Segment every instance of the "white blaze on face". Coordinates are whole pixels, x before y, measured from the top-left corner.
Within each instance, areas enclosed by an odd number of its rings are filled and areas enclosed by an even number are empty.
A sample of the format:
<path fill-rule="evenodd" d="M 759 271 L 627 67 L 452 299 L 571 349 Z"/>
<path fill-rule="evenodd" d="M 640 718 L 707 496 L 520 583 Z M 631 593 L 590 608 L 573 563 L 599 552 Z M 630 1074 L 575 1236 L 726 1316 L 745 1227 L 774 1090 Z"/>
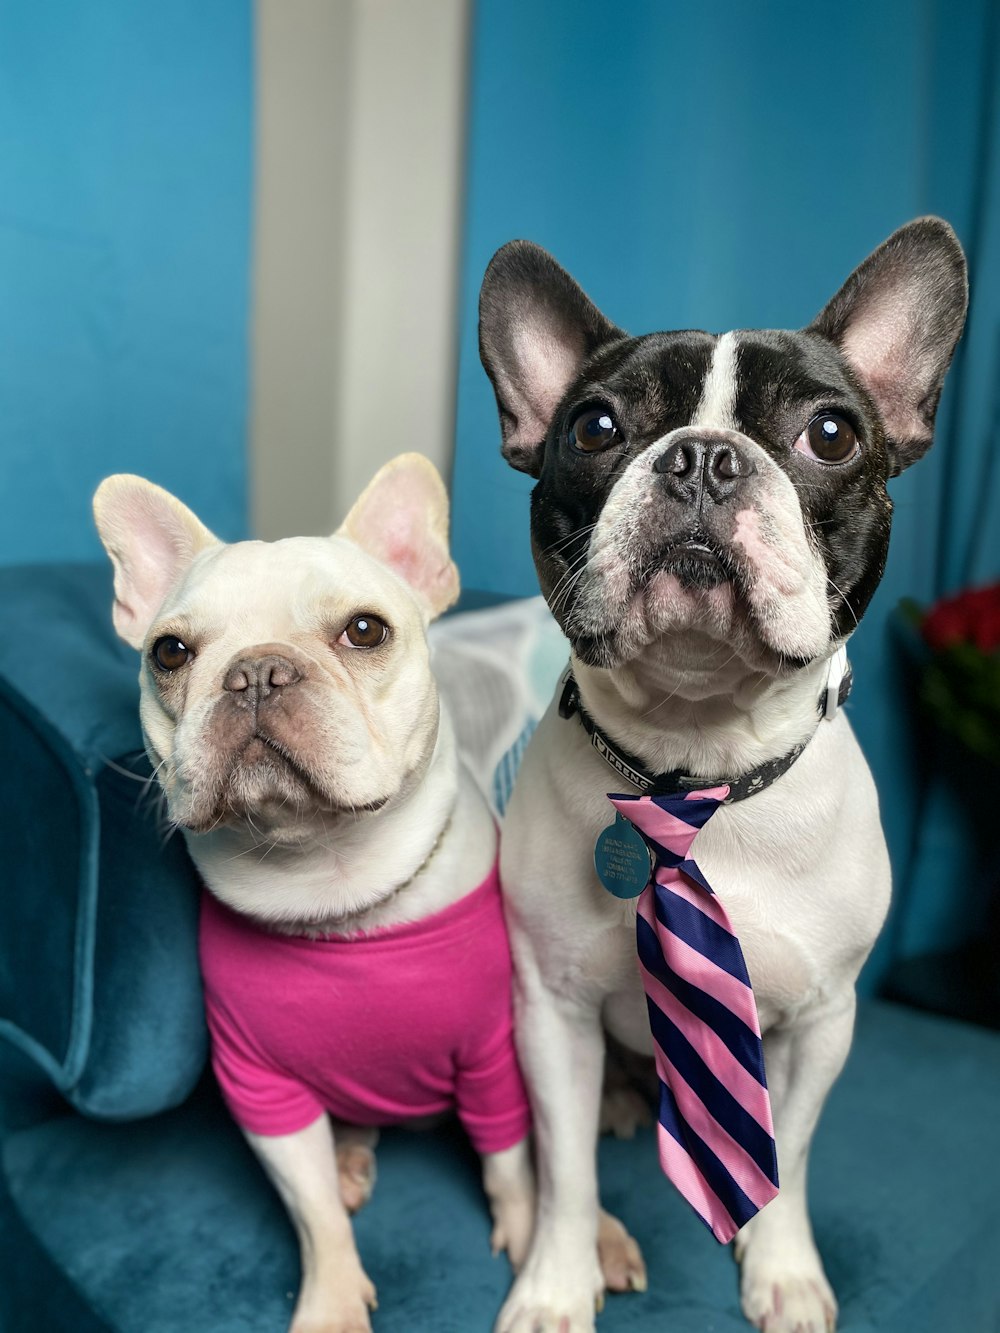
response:
<path fill-rule="evenodd" d="M 831 634 L 825 565 L 809 534 L 795 486 L 776 460 L 741 431 L 736 418 L 738 335 L 728 331 L 716 342 L 695 413 L 683 430 L 726 431 L 754 461 L 754 473 L 747 478 L 727 539 L 732 559 L 743 572 L 739 599 L 751 613 L 755 629 L 749 632 L 735 614 L 734 587 L 688 590 L 672 575 L 654 574 L 643 589 L 635 586 L 636 553 L 649 553 L 651 516 L 657 513 L 658 480 L 653 473 L 653 462 L 668 449 L 679 432 L 670 433 L 633 459 L 616 481 L 592 534 L 586 578 L 582 582 L 574 614 L 578 627 L 594 634 L 618 627 L 628 637 L 634 620 L 636 642 L 648 641 L 650 631 L 675 633 L 697 627 L 733 641 L 750 633 L 774 653 L 808 659 L 825 653 Z M 719 522 L 720 538 L 727 524 Z"/>
<path fill-rule="evenodd" d="M 736 374 L 737 362 L 737 337 L 733 331 L 720 336 L 715 348 L 697 408 L 689 424 L 694 427 L 700 426 L 721 429 L 735 429 Z"/>

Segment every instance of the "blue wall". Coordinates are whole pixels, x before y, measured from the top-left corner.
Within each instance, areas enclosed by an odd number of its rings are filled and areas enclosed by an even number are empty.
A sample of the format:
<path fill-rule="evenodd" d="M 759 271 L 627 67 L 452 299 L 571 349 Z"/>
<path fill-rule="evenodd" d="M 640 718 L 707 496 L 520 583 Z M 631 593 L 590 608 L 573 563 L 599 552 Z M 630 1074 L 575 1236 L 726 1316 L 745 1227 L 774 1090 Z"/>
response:
<path fill-rule="evenodd" d="M 100 477 L 120 469 L 146 474 L 192 501 L 208 524 L 227 536 L 243 536 L 246 520 L 247 311 L 251 191 L 252 57 L 250 0 L 172 0 L 162 4 L 107 0 L 1 0 L 0 5 L 0 562 L 96 557 L 99 550 L 89 517 L 89 499 Z"/>
<path fill-rule="evenodd" d="M 475 307 L 481 275 L 494 249 L 513 236 L 526 236 L 548 247 L 614 321 L 635 332 L 682 327 L 801 326 L 813 316 L 857 263 L 895 227 L 923 211 L 948 215 L 967 244 L 976 230 L 976 178 L 983 158 L 980 128 L 985 75 L 992 67 L 987 28 L 989 0 L 947 5 L 941 0 L 853 0 L 805 5 L 798 0 L 716 0 L 695 6 L 642 0 L 612 6 L 598 0 L 479 0 L 475 26 L 455 484 L 454 547 L 465 585 L 524 595 L 537 590 L 528 545 L 528 494 L 532 484 L 502 463 L 494 402 L 476 351 Z M 912 772 L 911 715 L 901 704 L 900 661 L 891 644 L 886 618 L 902 595 L 927 600 L 964 575 L 942 537 L 942 512 L 967 528 L 979 469 L 958 488 L 951 484 L 958 461 L 941 448 L 892 485 L 897 517 L 886 579 L 851 647 L 858 680 L 851 717 L 875 770 L 898 883 L 910 886 L 920 796 Z M 940 885 L 906 924 L 908 949 L 917 951 L 969 927 Z M 894 921 L 874 969 L 898 942 L 902 926 Z M 998 568 L 996 536 L 977 569 Z M 941 416 L 945 429 L 954 412 L 954 388 Z"/>

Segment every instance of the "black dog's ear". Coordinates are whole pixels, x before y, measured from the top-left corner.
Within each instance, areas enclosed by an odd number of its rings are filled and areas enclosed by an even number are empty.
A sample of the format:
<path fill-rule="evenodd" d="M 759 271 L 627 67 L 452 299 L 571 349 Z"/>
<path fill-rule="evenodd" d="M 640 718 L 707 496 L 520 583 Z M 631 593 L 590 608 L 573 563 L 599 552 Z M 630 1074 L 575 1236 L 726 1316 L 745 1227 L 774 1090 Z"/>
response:
<path fill-rule="evenodd" d="M 483 280 L 479 308 L 479 340 L 481 361 L 493 385 L 500 415 L 503 455 L 512 466 L 537 478 L 540 473 L 544 441 L 556 408 L 587 357 L 603 342 L 623 336 L 600 312 L 571 277 L 540 247 L 528 241 L 510 241 L 494 255 Z"/>
<path fill-rule="evenodd" d="M 935 416 L 949 362 L 964 325 L 968 301 L 967 269 L 963 252 L 952 228 L 940 218 L 922 217 L 897 230 L 855 270 L 841 289 L 806 330 L 833 340 L 875 402 L 884 423 L 893 476 L 922 456 L 932 442 Z"/>

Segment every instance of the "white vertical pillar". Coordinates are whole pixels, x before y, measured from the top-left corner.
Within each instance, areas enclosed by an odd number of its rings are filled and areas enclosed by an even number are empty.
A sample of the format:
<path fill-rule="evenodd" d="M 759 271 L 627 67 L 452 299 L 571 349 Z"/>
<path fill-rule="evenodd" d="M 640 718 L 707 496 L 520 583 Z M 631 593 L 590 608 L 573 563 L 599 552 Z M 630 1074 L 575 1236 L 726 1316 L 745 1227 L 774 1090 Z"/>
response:
<path fill-rule="evenodd" d="M 257 134 L 251 457 L 252 528 L 261 537 L 332 530 L 377 467 L 399 451 L 425 452 L 449 477 L 453 444 L 469 0 L 257 0 Z"/>

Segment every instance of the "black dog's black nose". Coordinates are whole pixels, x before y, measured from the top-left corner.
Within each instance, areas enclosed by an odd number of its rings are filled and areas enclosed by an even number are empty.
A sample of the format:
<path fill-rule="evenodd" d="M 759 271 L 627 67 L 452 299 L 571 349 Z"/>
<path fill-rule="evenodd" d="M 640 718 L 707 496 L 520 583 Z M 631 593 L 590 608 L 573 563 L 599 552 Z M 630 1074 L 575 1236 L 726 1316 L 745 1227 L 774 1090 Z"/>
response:
<path fill-rule="evenodd" d="M 663 476 L 665 488 L 676 499 L 686 504 L 697 504 L 705 493 L 717 504 L 724 503 L 733 497 L 743 479 L 755 471 L 752 461 L 736 446 L 728 442 L 690 437 L 675 442 L 653 461 L 653 471 Z"/>
<path fill-rule="evenodd" d="M 223 680 L 223 687 L 232 697 L 237 706 L 255 710 L 285 689 L 298 683 L 303 675 L 290 659 L 280 653 L 269 651 L 265 645 L 259 652 L 248 653 L 230 663 Z"/>

